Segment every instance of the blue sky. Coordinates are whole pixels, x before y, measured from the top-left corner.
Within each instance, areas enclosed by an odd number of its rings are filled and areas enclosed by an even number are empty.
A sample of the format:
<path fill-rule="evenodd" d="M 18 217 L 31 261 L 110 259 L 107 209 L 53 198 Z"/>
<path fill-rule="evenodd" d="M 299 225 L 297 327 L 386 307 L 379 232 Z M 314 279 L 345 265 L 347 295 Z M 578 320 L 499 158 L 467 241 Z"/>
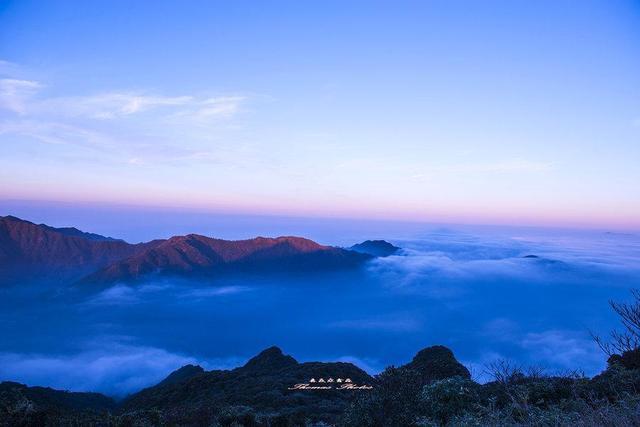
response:
<path fill-rule="evenodd" d="M 640 7 L 636 1 L 532 2 L 153 2 L 55 2 L 7 1 L 0 8 L 0 199 L 50 200 L 164 206 L 247 213 L 398 219 L 402 220 L 640 228 Z"/>

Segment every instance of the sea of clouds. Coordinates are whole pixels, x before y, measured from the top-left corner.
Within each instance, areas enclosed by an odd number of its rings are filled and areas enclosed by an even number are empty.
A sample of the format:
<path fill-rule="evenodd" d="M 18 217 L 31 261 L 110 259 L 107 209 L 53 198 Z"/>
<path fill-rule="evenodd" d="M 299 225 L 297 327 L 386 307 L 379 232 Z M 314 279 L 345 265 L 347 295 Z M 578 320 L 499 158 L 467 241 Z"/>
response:
<path fill-rule="evenodd" d="M 154 281 L 133 287 L 121 283 L 79 299 L 66 299 L 65 294 L 30 296 L 4 289 L 0 327 L 7 338 L 0 349 L 0 379 L 71 390 L 98 391 L 119 397 L 156 383 L 173 370 L 192 362 L 209 369 L 226 369 L 238 366 L 267 346 L 276 345 L 299 360 L 337 360 L 354 362 L 372 374 L 389 365 L 407 363 L 420 348 L 436 344 L 448 345 L 479 380 L 486 380 L 485 365 L 502 358 L 524 366 L 541 366 L 553 372 L 580 369 L 592 376 L 604 367 L 606 358 L 590 338 L 590 331 L 604 335 L 618 323 L 608 306 L 608 300 L 629 300 L 629 288 L 640 287 L 640 236 L 629 234 L 523 229 L 474 229 L 436 228 L 390 240 L 404 249 L 396 255 L 371 261 L 362 271 L 316 277 L 259 281 L 239 278 L 212 282 Z"/>

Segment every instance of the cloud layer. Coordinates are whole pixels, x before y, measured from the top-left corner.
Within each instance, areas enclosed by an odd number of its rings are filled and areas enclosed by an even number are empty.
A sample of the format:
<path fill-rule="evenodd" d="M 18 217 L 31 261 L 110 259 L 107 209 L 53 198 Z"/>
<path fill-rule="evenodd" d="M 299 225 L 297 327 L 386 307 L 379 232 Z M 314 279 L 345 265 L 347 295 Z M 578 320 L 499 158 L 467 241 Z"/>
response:
<path fill-rule="evenodd" d="M 133 345 L 110 340 L 91 343 L 88 349 L 74 354 L 57 355 L 53 354 L 32 354 L 5 352 L 0 353 L 0 378 L 21 382 L 31 385 L 46 385 L 57 389 L 79 391 L 95 391 L 117 396 L 123 396 L 158 382 L 174 370 L 186 364 L 207 364 L 190 357 L 169 352 L 158 348 Z"/>

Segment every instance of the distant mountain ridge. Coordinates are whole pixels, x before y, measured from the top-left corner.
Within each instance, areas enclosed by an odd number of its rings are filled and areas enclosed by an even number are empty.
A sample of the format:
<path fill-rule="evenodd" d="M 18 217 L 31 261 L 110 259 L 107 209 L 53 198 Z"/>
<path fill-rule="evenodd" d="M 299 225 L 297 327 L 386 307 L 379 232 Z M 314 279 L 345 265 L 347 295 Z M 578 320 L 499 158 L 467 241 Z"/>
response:
<path fill-rule="evenodd" d="M 12 216 L 0 217 L 0 284 L 15 280 L 26 281 L 45 276 L 49 281 L 60 282 L 78 279 L 102 267 L 145 250 L 155 245 L 157 241 L 139 244 L 133 244 L 70 228 L 56 228 L 45 225 L 39 225 Z"/>
<path fill-rule="evenodd" d="M 151 274 L 178 276 L 213 275 L 228 273 L 243 273 L 311 271 L 317 272 L 355 267 L 371 257 L 339 248 L 320 245 L 310 240 L 298 237 L 258 238 L 245 240 L 231 241 L 191 234 L 186 236 L 175 236 L 131 257 L 121 260 L 86 277 L 82 282 L 99 284 L 112 283 L 118 281 L 131 282 L 139 280 Z"/>
<path fill-rule="evenodd" d="M 45 224 L 39 224 L 39 226 L 43 227 L 49 230 L 61 233 L 67 235 L 67 236 L 80 237 L 90 240 L 99 241 L 124 241 L 121 239 L 117 239 L 109 237 L 94 233 L 84 232 L 74 227 L 64 227 L 58 228 L 49 226 Z"/>
<path fill-rule="evenodd" d="M 49 231 L 55 232 L 74 237 L 81 237 L 89 240 L 102 241 L 123 241 L 125 240 L 104 236 L 96 233 L 84 232 L 74 227 L 53 227 L 43 223 L 38 224 L 10 215 L 4 216 L 5 217 L 0 216 L 0 220 L 19 223 L 34 225 Z"/>
<path fill-rule="evenodd" d="M 340 248 L 322 245 L 305 238 L 289 236 L 273 238 L 258 237 L 252 239 L 232 241 L 212 238 L 195 234 L 137 244 L 130 244 L 124 241 L 84 232 L 72 227 L 57 228 L 42 224 L 38 225 L 12 216 L 0 217 L 0 283 L 41 277 L 58 282 L 75 281 L 80 285 L 89 284 L 107 285 L 118 282 L 136 282 L 152 274 L 187 277 L 196 275 L 212 277 L 225 273 L 308 272 L 319 272 L 353 268 L 370 259 L 371 255 Z"/>

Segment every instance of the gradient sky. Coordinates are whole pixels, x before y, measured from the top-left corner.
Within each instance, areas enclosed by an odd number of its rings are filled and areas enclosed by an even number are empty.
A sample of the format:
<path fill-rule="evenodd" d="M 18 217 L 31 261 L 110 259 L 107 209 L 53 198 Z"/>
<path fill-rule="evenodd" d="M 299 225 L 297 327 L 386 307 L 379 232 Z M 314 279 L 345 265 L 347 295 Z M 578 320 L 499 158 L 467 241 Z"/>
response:
<path fill-rule="evenodd" d="M 67 2 L 0 1 L 0 199 L 81 201 L 176 207 L 273 214 L 402 219 L 424 221 L 568 225 L 640 229 L 640 4 L 636 1 L 465 1 L 177 2 Z"/>

